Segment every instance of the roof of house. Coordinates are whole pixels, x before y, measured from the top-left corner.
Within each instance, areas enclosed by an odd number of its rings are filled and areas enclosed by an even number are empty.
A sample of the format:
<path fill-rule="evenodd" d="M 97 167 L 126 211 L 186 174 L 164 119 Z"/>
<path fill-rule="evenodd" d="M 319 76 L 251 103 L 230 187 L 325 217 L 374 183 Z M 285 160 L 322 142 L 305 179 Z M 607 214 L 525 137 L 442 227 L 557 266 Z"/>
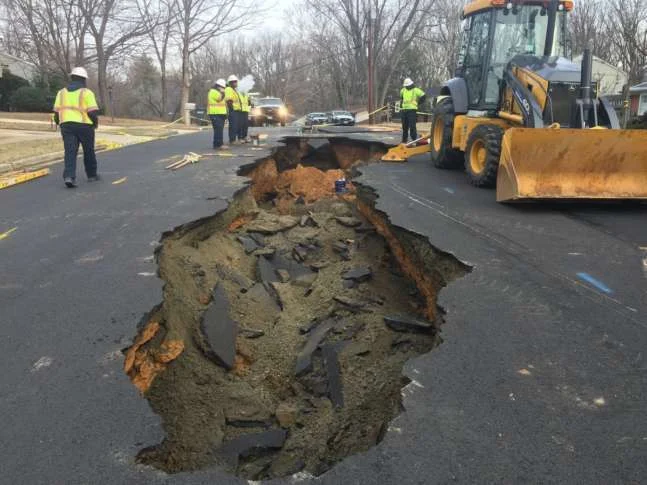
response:
<path fill-rule="evenodd" d="M 0 51 L 0 65 L 7 66 L 10 72 L 13 74 L 23 78 L 29 80 L 36 74 L 38 68 L 34 64 L 2 51 Z"/>
<path fill-rule="evenodd" d="M 638 93 L 647 92 L 647 81 L 645 81 L 631 87 L 630 88 L 630 93 Z"/>
<path fill-rule="evenodd" d="M 614 70 L 627 76 L 627 73 L 621 68 L 617 66 L 615 66 L 609 62 L 594 55 L 592 57 L 594 61 L 600 64 L 602 64 Z M 581 54 L 573 58 L 574 63 L 575 62 L 581 62 L 583 55 Z"/>

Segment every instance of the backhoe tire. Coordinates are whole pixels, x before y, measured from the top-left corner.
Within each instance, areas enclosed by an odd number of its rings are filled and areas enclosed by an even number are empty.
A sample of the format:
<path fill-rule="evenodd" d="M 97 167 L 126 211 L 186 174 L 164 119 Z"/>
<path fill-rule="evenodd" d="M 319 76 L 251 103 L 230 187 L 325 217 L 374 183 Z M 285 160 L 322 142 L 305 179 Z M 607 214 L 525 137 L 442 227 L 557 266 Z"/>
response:
<path fill-rule="evenodd" d="M 469 177 L 470 183 L 477 187 L 494 187 L 496 183 L 499 162 L 500 158 L 502 138 L 504 133 L 503 129 L 495 125 L 484 124 L 476 127 L 470 134 L 468 138 L 465 153 L 465 169 Z"/>
<path fill-rule="evenodd" d="M 440 100 L 434 109 L 434 116 L 431 133 L 431 160 L 436 168 L 446 169 L 459 168 L 463 165 L 463 157 L 461 151 L 452 148 L 453 127 L 455 114 L 452 99 L 448 97 Z"/>

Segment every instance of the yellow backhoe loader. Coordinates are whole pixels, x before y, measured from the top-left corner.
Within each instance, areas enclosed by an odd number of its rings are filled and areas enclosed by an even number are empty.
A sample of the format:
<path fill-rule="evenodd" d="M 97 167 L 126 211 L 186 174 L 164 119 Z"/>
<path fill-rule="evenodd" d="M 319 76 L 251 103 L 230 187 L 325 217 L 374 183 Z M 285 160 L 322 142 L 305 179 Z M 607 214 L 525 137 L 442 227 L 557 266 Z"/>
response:
<path fill-rule="evenodd" d="M 440 94 L 446 96 L 435 107 L 431 135 L 431 159 L 437 168 L 464 167 L 473 185 L 480 187 L 497 186 L 497 200 L 507 202 L 532 199 L 647 199 L 647 131 L 620 129 L 618 118 L 609 101 L 597 93 L 598 87 L 592 80 L 592 57 L 589 49 L 585 51 L 581 66 L 568 60 L 567 17 L 574 7 L 574 1 L 474 0 L 463 9 L 463 37 L 455 77 L 444 84 Z"/>

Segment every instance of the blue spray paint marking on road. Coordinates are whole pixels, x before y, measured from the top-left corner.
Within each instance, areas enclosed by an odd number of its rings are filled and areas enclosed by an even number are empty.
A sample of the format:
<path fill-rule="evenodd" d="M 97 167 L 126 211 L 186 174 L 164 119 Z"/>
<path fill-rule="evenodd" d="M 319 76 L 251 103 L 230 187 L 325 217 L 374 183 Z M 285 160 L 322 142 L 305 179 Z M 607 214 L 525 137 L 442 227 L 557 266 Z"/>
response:
<path fill-rule="evenodd" d="M 451 194 L 455 194 L 455 190 L 449 187 L 444 187 L 443 190 Z"/>
<path fill-rule="evenodd" d="M 584 272 L 580 272 L 576 274 L 579 278 L 585 281 L 604 293 L 609 294 L 613 293 L 613 291 L 603 283 L 603 282 Z"/>

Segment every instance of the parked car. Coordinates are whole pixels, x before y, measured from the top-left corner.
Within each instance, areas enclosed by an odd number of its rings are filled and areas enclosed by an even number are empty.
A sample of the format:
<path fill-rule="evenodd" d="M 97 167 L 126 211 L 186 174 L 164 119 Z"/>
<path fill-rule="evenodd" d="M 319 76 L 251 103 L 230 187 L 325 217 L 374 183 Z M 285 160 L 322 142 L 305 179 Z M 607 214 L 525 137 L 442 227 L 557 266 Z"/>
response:
<path fill-rule="evenodd" d="M 341 126 L 353 126 L 355 123 L 355 118 L 349 111 L 336 110 L 329 113 L 329 117 L 328 120 L 330 124 Z"/>
<path fill-rule="evenodd" d="M 254 100 L 254 106 L 250 113 L 250 125 L 254 126 L 275 125 L 280 124 L 281 126 L 285 126 L 289 117 L 289 112 L 280 98 L 268 97 L 258 98 Z"/>
<path fill-rule="evenodd" d="M 308 126 L 319 125 L 324 124 L 328 122 L 328 117 L 326 113 L 322 112 L 314 112 L 306 115 L 305 121 L 305 125 Z"/>

